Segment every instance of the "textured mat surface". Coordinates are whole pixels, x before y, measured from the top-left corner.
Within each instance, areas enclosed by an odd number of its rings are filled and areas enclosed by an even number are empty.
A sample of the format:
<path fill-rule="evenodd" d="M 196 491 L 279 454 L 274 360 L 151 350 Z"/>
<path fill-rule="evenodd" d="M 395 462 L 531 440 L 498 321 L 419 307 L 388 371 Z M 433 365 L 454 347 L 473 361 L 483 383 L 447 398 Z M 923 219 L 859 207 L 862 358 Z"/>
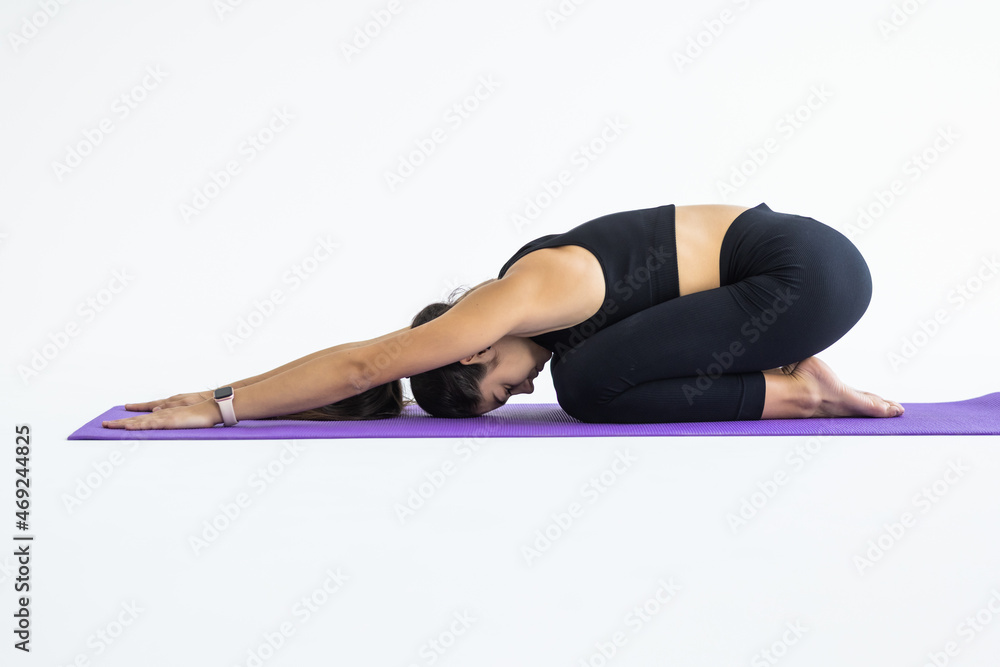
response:
<path fill-rule="evenodd" d="M 70 435 L 67 439 L 149 440 L 392 438 L 452 437 L 461 438 L 494 437 L 703 436 L 842 435 L 1000 435 L 1000 392 L 968 400 L 944 403 L 904 403 L 904 416 L 893 418 L 838 418 L 644 424 L 592 424 L 580 422 L 567 415 L 557 404 L 511 404 L 474 419 L 434 419 L 415 406 L 408 406 L 400 417 L 385 420 L 345 421 L 248 420 L 231 427 L 218 426 L 206 429 L 159 430 L 134 431 L 102 428 L 102 421 L 139 415 L 118 405 L 92 420 Z"/>

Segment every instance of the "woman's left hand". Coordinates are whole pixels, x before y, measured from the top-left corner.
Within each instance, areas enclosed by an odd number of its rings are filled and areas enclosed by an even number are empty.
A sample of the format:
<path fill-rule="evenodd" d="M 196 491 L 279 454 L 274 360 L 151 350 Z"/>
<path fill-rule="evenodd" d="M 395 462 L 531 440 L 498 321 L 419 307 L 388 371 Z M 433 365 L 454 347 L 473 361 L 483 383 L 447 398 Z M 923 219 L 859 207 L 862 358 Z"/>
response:
<path fill-rule="evenodd" d="M 208 400 L 193 405 L 161 409 L 154 412 L 133 417 L 114 420 L 106 420 L 102 422 L 102 427 L 132 430 L 178 429 L 208 428 L 222 422 L 221 413 L 214 400 Z"/>

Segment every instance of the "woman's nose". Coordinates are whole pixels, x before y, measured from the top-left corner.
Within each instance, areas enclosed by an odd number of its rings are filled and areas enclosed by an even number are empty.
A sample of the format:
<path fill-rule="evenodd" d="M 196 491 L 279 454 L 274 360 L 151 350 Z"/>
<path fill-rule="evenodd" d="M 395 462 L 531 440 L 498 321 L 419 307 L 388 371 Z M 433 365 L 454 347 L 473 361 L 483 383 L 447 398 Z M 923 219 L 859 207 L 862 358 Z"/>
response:
<path fill-rule="evenodd" d="M 529 394 L 533 392 L 533 382 L 529 379 L 527 379 L 519 385 L 513 393 L 527 393 Z"/>

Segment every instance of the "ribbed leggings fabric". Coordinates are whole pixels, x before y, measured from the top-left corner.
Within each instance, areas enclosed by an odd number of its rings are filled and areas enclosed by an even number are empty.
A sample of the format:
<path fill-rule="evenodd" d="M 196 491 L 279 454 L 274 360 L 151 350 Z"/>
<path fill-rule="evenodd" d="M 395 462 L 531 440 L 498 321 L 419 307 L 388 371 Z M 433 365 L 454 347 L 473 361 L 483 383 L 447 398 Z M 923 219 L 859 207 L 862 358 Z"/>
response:
<path fill-rule="evenodd" d="M 721 287 L 669 299 L 647 308 L 595 333 L 564 354 L 551 370 L 559 404 L 568 414 L 584 422 L 636 423 L 743 420 L 760 420 L 765 405 L 765 381 L 763 371 L 806 359 L 826 349 L 852 328 L 867 310 L 873 293 L 870 270 L 860 252 L 844 234 L 812 218 L 772 211 L 765 203 L 741 213 L 727 231 L 719 254 Z"/>

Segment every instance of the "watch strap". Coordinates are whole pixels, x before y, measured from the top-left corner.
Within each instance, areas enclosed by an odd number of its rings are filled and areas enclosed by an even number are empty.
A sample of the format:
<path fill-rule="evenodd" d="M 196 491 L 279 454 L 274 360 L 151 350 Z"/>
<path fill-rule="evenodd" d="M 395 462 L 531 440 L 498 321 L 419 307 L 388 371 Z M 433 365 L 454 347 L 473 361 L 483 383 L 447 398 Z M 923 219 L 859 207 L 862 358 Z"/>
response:
<path fill-rule="evenodd" d="M 235 413 L 233 402 L 234 394 L 232 387 L 223 387 L 215 390 L 214 395 L 214 399 L 219 406 L 223 421 L 225 426 L 232 426 L 238 423 Z"/>

